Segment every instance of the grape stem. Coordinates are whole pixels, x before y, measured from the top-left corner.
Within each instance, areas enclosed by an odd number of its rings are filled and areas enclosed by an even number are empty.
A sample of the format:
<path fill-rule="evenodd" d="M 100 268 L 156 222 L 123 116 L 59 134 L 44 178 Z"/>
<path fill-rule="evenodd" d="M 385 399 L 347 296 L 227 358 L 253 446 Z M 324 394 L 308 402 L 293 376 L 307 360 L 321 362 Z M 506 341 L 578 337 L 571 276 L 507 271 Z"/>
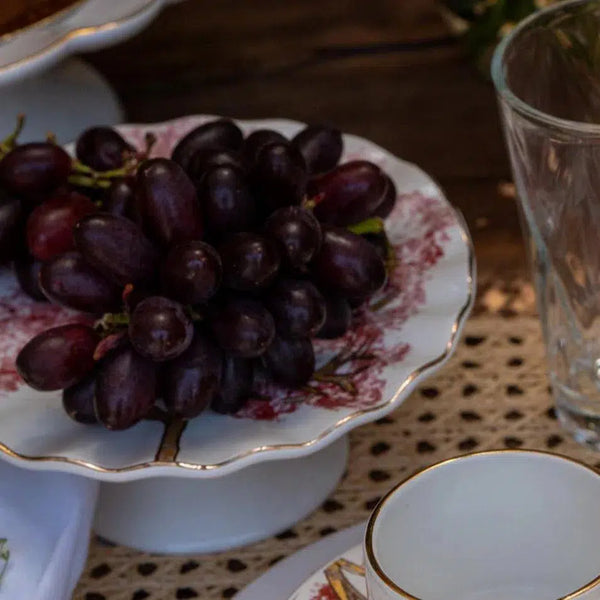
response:
<path fill-rule="evenodd" d="M 384 221 L 379 217 L 372 217 L 364 220 L 364 221 L 348 226 L 347 228 L 349 231 L 358 235 L 373 234 L 377 234 L 381 233 L 385 231 Z"/>
<path fill-rule="evenodd" d="M 17 145 L 17 140 L 24 126 L 25 122 L 25 115 L 20 113 L 17 117 L 17 120 L 15 128 L 12 133 L 0 142 L 0 160 Z"/>
<path fill-rule="evenodd" d="M 366 342 L 355 351 L 348 349 L 343 350 L 318 369 L 313 376 L 313 380 L 318 382 L 334 384 L 353 396 L 357 395 L 358 391 L 352 379 L 357 375 L 368 368 L 372 362 L 376 359 L 376 356 L 368 351 L 368 342 Z M 365 361 L 368 363 L 359 366 L 351 372 L 339 373 L 339 369 L 343 366 L 358 361 L 362 362 Z M 317 393 L 325 395 L 318 387 L 309 384 L 304 390 L 311 393 Z"/>

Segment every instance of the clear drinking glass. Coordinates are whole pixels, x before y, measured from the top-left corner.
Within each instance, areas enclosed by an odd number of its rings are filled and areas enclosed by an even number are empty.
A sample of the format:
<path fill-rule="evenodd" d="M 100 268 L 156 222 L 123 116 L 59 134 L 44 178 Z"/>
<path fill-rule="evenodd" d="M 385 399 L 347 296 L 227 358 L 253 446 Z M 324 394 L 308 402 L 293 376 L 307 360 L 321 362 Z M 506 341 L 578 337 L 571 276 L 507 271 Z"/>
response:
<path fill-rule="evenodd" d="M 600 450 L 600 0 L 578 0 L 563 3 L 534 15 L 516 27 L 497 49 L 492 68 L 524 224 L 535 280 L 539 309 L 545 338 L 550 376 L 559 418 L 576 439 Z"/>

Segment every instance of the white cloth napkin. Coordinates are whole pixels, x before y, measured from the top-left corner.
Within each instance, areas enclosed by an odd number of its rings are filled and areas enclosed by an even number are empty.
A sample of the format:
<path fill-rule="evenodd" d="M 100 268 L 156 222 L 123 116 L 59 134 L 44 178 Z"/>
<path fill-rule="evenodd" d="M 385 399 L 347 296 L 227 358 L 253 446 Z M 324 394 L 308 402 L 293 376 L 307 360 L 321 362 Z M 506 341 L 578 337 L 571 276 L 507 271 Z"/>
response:
<path fill-rule="evenodd" d="M 0 600 L 66 600 L 71 598 L 73 590 L 81 574 L 86 560 L 90 533 L 99 483 L 94 480 L 63 473 L 23 470 L 0 460 L 0 538 L 7 538 L 10 555 L 8 566 L 0 586 Z"/>

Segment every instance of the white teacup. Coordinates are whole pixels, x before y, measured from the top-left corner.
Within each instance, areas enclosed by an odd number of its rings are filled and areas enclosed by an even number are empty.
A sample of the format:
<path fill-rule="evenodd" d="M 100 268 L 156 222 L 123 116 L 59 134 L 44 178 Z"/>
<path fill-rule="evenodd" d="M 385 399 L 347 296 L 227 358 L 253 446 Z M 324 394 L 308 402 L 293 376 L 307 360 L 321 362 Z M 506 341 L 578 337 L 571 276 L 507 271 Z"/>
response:
<path fill-rule="evenodd" d="M 531 600 L 600 600 L 600 474 L 581 463 L 550 453 L 506 450 L 478 453 L 442 462 L 416 474 L 395 488 L 382 500 L 370 519 L 365 540 L 366 574 L 369 600 Z"/>

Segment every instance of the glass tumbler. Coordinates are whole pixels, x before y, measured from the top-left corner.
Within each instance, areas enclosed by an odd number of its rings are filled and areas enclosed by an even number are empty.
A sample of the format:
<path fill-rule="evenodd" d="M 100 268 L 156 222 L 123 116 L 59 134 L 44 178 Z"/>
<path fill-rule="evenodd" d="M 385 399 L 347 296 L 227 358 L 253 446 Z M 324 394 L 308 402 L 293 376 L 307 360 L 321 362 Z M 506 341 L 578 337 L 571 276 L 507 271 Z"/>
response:
<path fill-rule="evenodd" d="M 558 415 L 562 423 L 579 441 L 600 449 L 600 0 L 576 0 L 562 3 L 535 14 L 518 25 L 498 47 L 494 56 L 492 69 L 521 210 L 523 227 L 534 275 L 538 304 L 546 346 L 549 373 Z"/>

